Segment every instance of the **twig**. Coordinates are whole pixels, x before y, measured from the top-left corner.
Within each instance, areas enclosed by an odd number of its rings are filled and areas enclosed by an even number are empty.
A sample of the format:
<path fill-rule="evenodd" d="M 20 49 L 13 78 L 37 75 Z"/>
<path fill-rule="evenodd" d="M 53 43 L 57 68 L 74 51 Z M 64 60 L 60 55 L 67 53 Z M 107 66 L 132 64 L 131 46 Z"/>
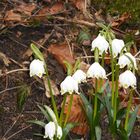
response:
<path fill-rule="evenodd" d="M 18 69 L 12 70 L 2 74 L 0 74 L 0 77 L 3 76 L 16 72 L 22 71 L 26 71 L 30 70 L 25 68 L 23 69 Z"/>
<path fill-rule="evenodd" d="M 17 89 L 23 87 L 21 86 L 17 86 L 15 87 L 7 88 L 7 89 L 0 91 L 0 94 L 4 93 L 4 92 Z"/>

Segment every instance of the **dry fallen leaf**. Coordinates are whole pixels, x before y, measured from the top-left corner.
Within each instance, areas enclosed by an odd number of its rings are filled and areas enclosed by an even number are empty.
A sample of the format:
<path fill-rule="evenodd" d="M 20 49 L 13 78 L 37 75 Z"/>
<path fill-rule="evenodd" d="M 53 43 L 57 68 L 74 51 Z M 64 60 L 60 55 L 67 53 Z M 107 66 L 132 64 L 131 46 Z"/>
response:
<path fill-rule="evenodd" d="M 9 66 L 10 61 L 6 56 L 4 53 L 0 52 L 0 60 L 2 60 L 6 66 Z"/>
<path fill-rule="evenodd" d="M 81 99 L 79 95 L 73 95 L 73 100 L 70 114 L 68 120 L 68 122 L 74 123 L 78 123 L 79 125 L 72 129 L 72 132 L 77 134 L 80 135 L 86 135 L 86 134 L 88 130 L 88 125 L 86 119 L 86 117 L 82 108 L 82 106 L 83 104 Z M 66 115 L 68 111 L 68 107 L 70 102 L 70 95 L 69 95 L 66 100 L 66 106 L 65 104 L 64 114 Z"/>
<path fill-rule="evenodd" d="M 46 94 L 47 98 L 50 98 L 51 97 L 50 92 L 48 85 L 48 82 L 46 78 L 43 78 L 43 80 L 45 88 L 46 92 L 45 90 L 45 96 Z M 60 93 L 55 83 L 53 82 L 55 81 L 50 80 L 51 85 L 53 94 L 55 96 L 59 95 Z"/>
<path fill-rule="evenodd" d="M 65 43 L 61 44 L 51 44 L 49 48 L 48 49 L 49 53 L 51 53 L 55 58 L 62 66 L 66 71 L 66 67 L 64 61 L 66 61 L 73 65 L 75 62 L 75 61 L 74 57 L 71 55 L 68 45 Z"/>

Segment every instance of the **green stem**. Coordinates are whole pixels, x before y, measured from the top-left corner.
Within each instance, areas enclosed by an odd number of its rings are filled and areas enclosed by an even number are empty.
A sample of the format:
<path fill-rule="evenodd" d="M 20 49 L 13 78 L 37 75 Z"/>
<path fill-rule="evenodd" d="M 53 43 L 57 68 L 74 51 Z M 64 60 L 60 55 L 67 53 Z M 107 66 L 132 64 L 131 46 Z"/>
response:
<path fill-rule="evenodd" d="M 59 116 L 58 118 L 58 112 L 56 104 L 53 93 L 50 80 L 48 70 L 46 64 L 45 66 L 45 70 L 47 78 L 48 85 L 51 97 L 51 101 L 53 106 L 54 112 L 56 116 L 56 117 L 58 121 Z"/>
<path fill-rule="evenodd" d="M 66 118 L 64 124 L 64 128 L 68 120 L 71 109 L 73 100 L 73 94 L 71 94 L 70 97 L 70 102 L 68 107 L 68 111 L 66 115 Z"/>
<path fill-rule="evenodd" d="M 130 94 L 128 104 L 126 115 L 125 124 L 124 128 L 127 132 L 128 127 L 129 115 L 131 107 L 133 95 L 133 91 L 130 91 Z"/>
<path fill-rule="evenodd" d="M 67 94 L 65 94 L 64 97 L 61 111 L 60 115 L 59 124 L 61 127 L 62 125 L 62 124 L 64 113 L 65 103 L 66 105 Z"/>
<path fill-rule="evenodd" d="M 94 104 L 94 112 L 93 116 L 94 122 L 96 117 L 97 111 L 97 100 L 98 102 L 97 98 L 98 86 L 98 80 L 96 78 L 95 85 L 95 91 Z"/>
<path fill-rule="evenodd" d="M 116 69 L 115 74 L 116 78 L 114 79 L 116 80 L 115 85 L 115 89 L 114 102 L 114 109 L 113 122 L 117 121 L 116 120 L 117 110 L 117 104 L 118 94 L 118 90 L 119 86 L 118 88 L 119 82 L 118 84 L 119 74 L 119 65 L 116 65 L 115 71 Z"/>

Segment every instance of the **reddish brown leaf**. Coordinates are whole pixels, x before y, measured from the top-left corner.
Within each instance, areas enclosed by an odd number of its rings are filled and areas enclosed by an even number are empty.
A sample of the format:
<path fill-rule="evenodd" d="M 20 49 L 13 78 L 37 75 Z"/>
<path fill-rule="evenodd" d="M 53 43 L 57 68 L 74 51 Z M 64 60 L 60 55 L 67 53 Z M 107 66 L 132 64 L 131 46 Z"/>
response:
<path fill-rule="evenodd" d="M 53 54 L 53 55 L 57 61 L 61 64 L 64 69 L 66 70 L 66 65 L 65 67 L 64 61 L 66 61 L 73 65 L 75 62 L 75 61 L 74 57 L 71 55 L 68 45 L 65 43 L 61 44 L 51 44 L 49 48 L 48 47 L 48 51 L 52 54 Z"/>
<path fill-rule="evenodd" d="M 80 125 L 78 126 L 73 129 L 72 128 L 72 132 L 77 134 L 80 135 L 86 135 L 87 131 L 88 131 L 88 127 L 85 115 L 83 110 L 82 107 L 83 104 L 81 98 L 80 99 L 79 95 L 74 95 L 73 97 L 73 101 L 71 110 L 70 115 L 68 119 L 68 122 L 74 123 L 78 123 Z M 70 101 L 70 96 L 67 97 L 65 108 L 64 111 L 65 116 L 68 112 L 68 108 Z"/>

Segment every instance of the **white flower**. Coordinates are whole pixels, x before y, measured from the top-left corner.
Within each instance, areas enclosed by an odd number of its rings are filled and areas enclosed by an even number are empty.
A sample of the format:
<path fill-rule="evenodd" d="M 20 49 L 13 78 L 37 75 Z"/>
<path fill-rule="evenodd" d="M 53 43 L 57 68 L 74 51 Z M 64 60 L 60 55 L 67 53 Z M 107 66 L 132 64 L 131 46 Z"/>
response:
<path fill-rule="evenodd" d="M 118 56 L 118 55 L 121 51 L 122 49 L 125 45 L 123 40 L 119 39 L 113 39 L 112 44 L 112 52 L 114 57 Z"/>
<path fill-rule="evenodd" d="M 99 53 L 101 56 L 104 51 L 107 52 L 108 47 L 109 49 L 109 44 L 104 37 L 105 36 L 102 36 L 99 34 L 96 39 L 95 38 L 92 42 L 92 47 L 91 51 L 95 50 L 95 48 L 98 48 L 99 49 Z"/>
<path fill-rule="evenodd" d="M 97 62 L 96 62 L 92 64 L 89 68 L 87 72 L 87 76 L 88 78 L 92 77 L 90 78 L 95 78 L 100 79 L 98 78 L 106 79 L 107 77 L 106 78 L 106 73 L 103 67 Z"/>
<path fill-rule="evenodd" d="M 61 139 L 62 135 L 62 128 L 59 126 L 57 126 L 57 138 L 60 139 Z"/>
<path fill-rule="evenodd" d="M 30 77 L 31 77 L 35 75 L 41 78 L 44 73 L 45 75 L 44 62 L 39 60 L 40 59 L 37 59 L 33 60 L 30 64 L 30 69 L 29 67 L 30 71 Z"/>
<path fill-rule="evenodd" d="M 54 137 L 57 132 L 57 137 L 59 139 L 61 139 L 62 135 L 62 128 L 58 125 L 57 125 L 53 122 L 49 122 L 49 123 L 45 125 L 45 134 L 44 138 L 50 138 L 48 139 L 53 140 Z M 57 127 L 57 131 L 56 130 Z"/>
<path fill-rule="evenodd" d="M 118 63 L 120 65 L 120 68 L 124 68 L 127 65 L 127 66 L 132 68 L 134 63 L 134 68 L 137 69 L 137 64 L 136 64 L 136 60 L 135 57 L 131 53 L 125 53 L 125 54 L 119 57 L 119 60 Z M 133 64 L 131 63 L 131 60 L 132 60 Z M 127 57 L 127 56 L 129 56 Z M 130 57 L 128 58 L 128 57 Z M 129 59 L 129 58 L 131 58 Z M 130 59 L 131 59 L 131 60 Z"/>
<path fill-rule="evenodd" d="M 74 80 L 75 80 L 79 83 L 84 82 L 86 82 L 86 75 L 82 70 L 78 70 L 73 74 L 72 78 L 73 76 Z"/>
<path fill-rule="evenodd" d="M 136 86 L 136 78 L 134 74 L 129 70 L 127 70 L 119 76 L 119 80 L 120 86 L 124 87 L 125 88 L 131 87 L 135 88 Z"/>
<path fill-rule="evenodd" d="M 69 92 L 67 93 L 72 94 L 73 92 L 77 92 L 75 93 L 79 94 L 78 89 L 78 82 L 74 80 L 74 78 L 70 76 L 67 76 L 61 84 L 60 86 L 61 88 L 61 94 L 64 95 L 62 94 Z"/>
<path fill-rule="evenodd" d="M 45 125 L 45 134 L 44 138 L 50 138 L 48 139 L 53 140 L 53 138 L 56 132 L 56 127 L 54 122 L 49 122 L 49 123 Z"/>

